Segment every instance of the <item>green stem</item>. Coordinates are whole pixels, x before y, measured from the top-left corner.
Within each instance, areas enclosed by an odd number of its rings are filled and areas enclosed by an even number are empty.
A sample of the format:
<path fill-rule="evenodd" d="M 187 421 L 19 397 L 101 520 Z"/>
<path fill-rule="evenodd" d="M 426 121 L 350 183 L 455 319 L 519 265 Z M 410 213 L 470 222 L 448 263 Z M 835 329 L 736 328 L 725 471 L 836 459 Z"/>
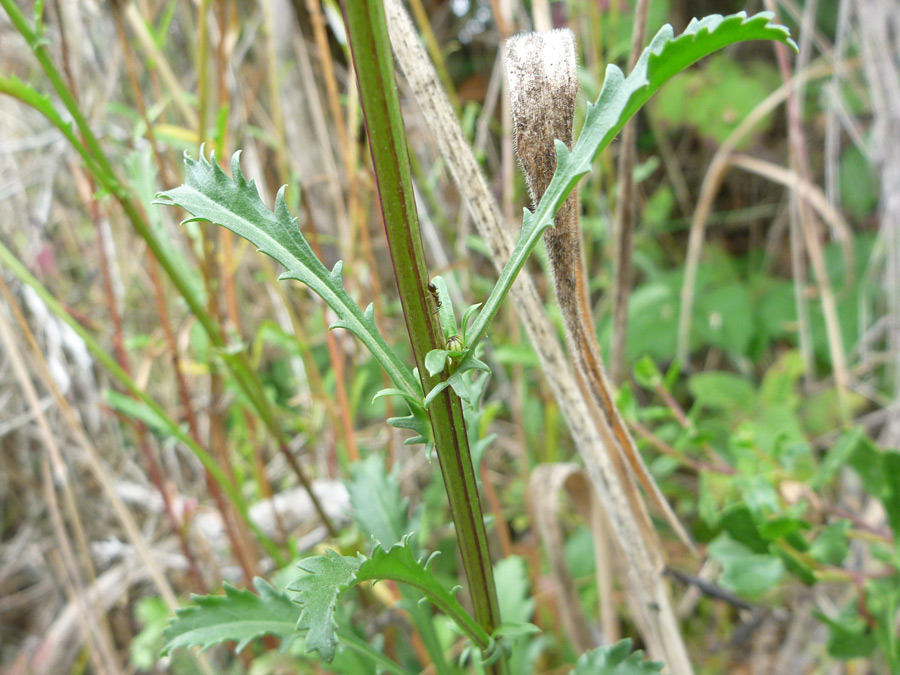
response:
<path fill-rule="evenodd" d="M 402 123 L 392 56 L 383 6 L 378 0 L 351 0 L 342 4 L 367 130 L 387 237 L 406 323 L 424 391 L 429 391 L 440 379 L 429 375 L 424 363 L 427 352 L 444 346 L 443 332 L 431 308 L 427 285 L 429 281 L 415 205 L 406 139 Z M 447 388 L 431 404 L 429 412 L 434 439 L 477 622 L 488 634 L 492 634 L 500 619 L 490 555 L 475 474 L 468 445 L 461 401 Z M 507 673 L 505 660 L 487 667 L 489 673 Z"/>

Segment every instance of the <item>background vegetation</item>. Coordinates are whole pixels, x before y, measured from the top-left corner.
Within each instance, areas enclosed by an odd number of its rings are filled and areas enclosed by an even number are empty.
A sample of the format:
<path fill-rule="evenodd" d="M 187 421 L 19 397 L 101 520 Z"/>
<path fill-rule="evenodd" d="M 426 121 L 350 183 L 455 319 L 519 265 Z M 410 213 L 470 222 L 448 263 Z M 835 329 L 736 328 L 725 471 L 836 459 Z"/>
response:
<path fill-rule="evenodd" d="M 197 668 L 187 650 L 159 662 L 160 633 L 175 599 L 267 576 L 325 543 L 348 554 L 366 547 L 365 526 L 351 517 L 351 501 L 373 487 L 409 500 L 398 516 L 426 550 L 444 550 L 437 570 L 455 580 L 457 564 L 439 477 L 420 446 L 404 446 L 405 433 L 385 424 L 401 404 L 374 395 L 387 381 L 349 333 L 328 330 L 330 309 L 300 286 L 276 282 L 278 267 L 223 229 L 177 224 L 181 215 L 151 204 L 155 194 L 183 183 L 183 151 L 196 156 L 203 141 L 222 159 L 241 148 L 243 171 L 270 206 L 280 185 L 307 238 L 328 267 L 343 259 L 345 284 L 361 306 L 374 302 L 380 330 L 399 351 L 408 343 L 388 257 L 339 10 L 334 2 L 143 1 L 130 3 L 46 2 L 43 43 L 73 101 L 49 99 L 66 121 L 73 105 L 99 143 L 90 156 L 109 165 L 93 170 L 12 77 L 47 95 L 56 85 L 4 12 L 0 16 L 0 191 L 0 243 L 13 253 L 0 260 L 0 664 L 43 672 Z M 634 254 L 621 362 L 613 358 L 622 409 L 661 488 L 699 545 L 698 560 L 660 523 L 684 636 L 698 672 L 882 672 L 900 667 L 895 622 L 900 596 L 894 531 L 900 526 L 900 468 L 896 365 L 900 350 L 900 159 L 898 14 L 889 0 L 810 0 L 776 6 L 801 48 L 797 57 L 762 42 L 732 46 L 667 85 L 637 118 Z M 522 643 L 520 672 L 561 672 L 589 644 L 627 634 L 639 642 L 602 528 L 580 518 L 580 493 L 568 483 L 572 504 L 546 486 L 563 484 L 546 467 L 578 460 L 564 422 L 511 307 L 494 322 L 485 359 L 493 367 L 477 429 L 490 443 L 480 470 L 503 610 L 537 624 L 545 632 Z M 512 230 L 529 198 L 513 158 L 500 54 L 503 39 L 545 17 L 540 3 L 415 2 L 409 5 Z M 450 279 L 457 307 L 484 300 L 496 276 L 417 106 L 406 96 L 405 112 L 429 270 Z M 617 354 L 613 315 L 619 144 L 612 144 L 580 192 L 595 325 L 605 354 Z M 598 95 L 605 63 L 627 63 L 634 19 L 630 4 L 571 1 L 551 4 L 553 18 L 576 31 L 582 89 L 576 111 Z M 379 648 L 399 661 L 425 664 L 426 651 L 394 605 L 399 593 L 387 584 L 368 589 L 347 608 L 384 636 Z M 238 658 L 212 651 L 205 668 L 264 671 L 322 668 L 298 656 L 268 653 L 261 642 Z M 680 32 L 692 15 L 776 7 L 651 1 L 647 34 L 669 21 Z M 335 672 L 369 672 L 340 652 Z M 545 289 L 544 260 L 525 270 Z M 396 470 L 384 477 L 378 457 Z M 558 314 L 550 289 L 546 311 Z"/>

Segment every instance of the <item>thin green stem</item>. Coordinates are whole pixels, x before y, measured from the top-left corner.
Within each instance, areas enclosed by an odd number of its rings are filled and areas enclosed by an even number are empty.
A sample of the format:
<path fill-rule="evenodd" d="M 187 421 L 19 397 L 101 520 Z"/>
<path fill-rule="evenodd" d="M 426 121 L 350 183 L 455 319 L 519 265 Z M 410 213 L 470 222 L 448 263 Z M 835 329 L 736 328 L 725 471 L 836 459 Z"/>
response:
<path fill-rule="evenodd" d="M 414 199 L 406 138 L 404 133 L 383 4 L 375 0 L 353 0 L 342 4 L 367 130 L 385 227 L 401 301 L 414 354 L 424 391 L 429 391 L 440 379 L 429 375 L 424 363 L 427 352 L 444 346 L 444 337 L 437 318 L 432 312 L 427 286 L 429 280 Z M 431 404 L 429 411 L 434 440 L 454 523 L 477 622 L 490 635 L 499 623 L 500 617 L 481 505 L 460 400 L 451 390 L 444 390 Z M 507 673 L 503 658 L 486 669 L 491 673 Z"/>

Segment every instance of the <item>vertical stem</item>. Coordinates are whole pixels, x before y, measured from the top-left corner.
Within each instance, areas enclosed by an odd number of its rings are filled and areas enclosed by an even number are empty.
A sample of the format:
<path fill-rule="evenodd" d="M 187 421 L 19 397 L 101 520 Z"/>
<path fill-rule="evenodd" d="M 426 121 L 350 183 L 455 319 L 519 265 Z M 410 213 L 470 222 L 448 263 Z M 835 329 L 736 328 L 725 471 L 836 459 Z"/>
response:
<path fill-rule="evenodd" d="M 619 385 L 626 375 L 626 357 L 627 309 L 630 292 L 633 237 L 636 215 L 635 195 L 633 174 L 636 157 L 636 120 L 632 119 L 624 127 L 621 137 L 621 150 L 617 175 L 619 184 L 614 231 L 613 318 L 613 334 L 610 358 L 610 376 L 613 384 Z M 644 46 L 650 0 L 638 0 L 635 11 L 631 50 L 628 63 L 628 73 L 632 70 Z"/>
<path fill-rule="evenodd" d="M 342 4 L 370 145 L 386 232 L 407 327 L 424 391 L 429 392 L 440 378 L 429 375 L 424 363 L 426 354 L 433 349 L 443 347 L 443 335 L 436 316 L 432 313 L 426 288 L 428 279 L 413 192 L 406 139 L 404 134 L 383 4 L 375 0 L 353 0 Z M 472 462 L 467 441 L 462 408 L 459 398 L 448 388 L 431 404 L 429 411 L 435 443 L 477 621 L 489 634 L 501 622 L 482 511 Z M 491 673 L 507 673 L 503 658 L 486 669 Z"/>

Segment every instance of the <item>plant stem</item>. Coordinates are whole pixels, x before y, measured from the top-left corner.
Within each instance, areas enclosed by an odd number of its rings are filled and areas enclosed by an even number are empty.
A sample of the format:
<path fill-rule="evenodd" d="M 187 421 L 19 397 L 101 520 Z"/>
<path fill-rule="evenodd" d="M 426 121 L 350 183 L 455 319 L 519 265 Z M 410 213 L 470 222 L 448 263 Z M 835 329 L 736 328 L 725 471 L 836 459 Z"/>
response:
<path fill-rule="evenodd" d="M 383 5 L 375 0 L 354 0 L 342 4 L 370 145 L 386 232 L 408 330 L 424 391 L 429 391 L 440 379 L 428 374 L 424 359 L 428 352 L 444 346 L 443 334 L 436 316 L 432 312 L 427 290 L 428 278 L 414 199 L 406 140 L 403 128 Z M 499 611 L 482 511 L 459 398 L 446 388 L 431 404 L 429 411 L 435 443 L 477 621 L 489 635 L 500 622 Z M 486 669 L 491 673 L 506 673 L 506 663 L 502 659 Z"/>

